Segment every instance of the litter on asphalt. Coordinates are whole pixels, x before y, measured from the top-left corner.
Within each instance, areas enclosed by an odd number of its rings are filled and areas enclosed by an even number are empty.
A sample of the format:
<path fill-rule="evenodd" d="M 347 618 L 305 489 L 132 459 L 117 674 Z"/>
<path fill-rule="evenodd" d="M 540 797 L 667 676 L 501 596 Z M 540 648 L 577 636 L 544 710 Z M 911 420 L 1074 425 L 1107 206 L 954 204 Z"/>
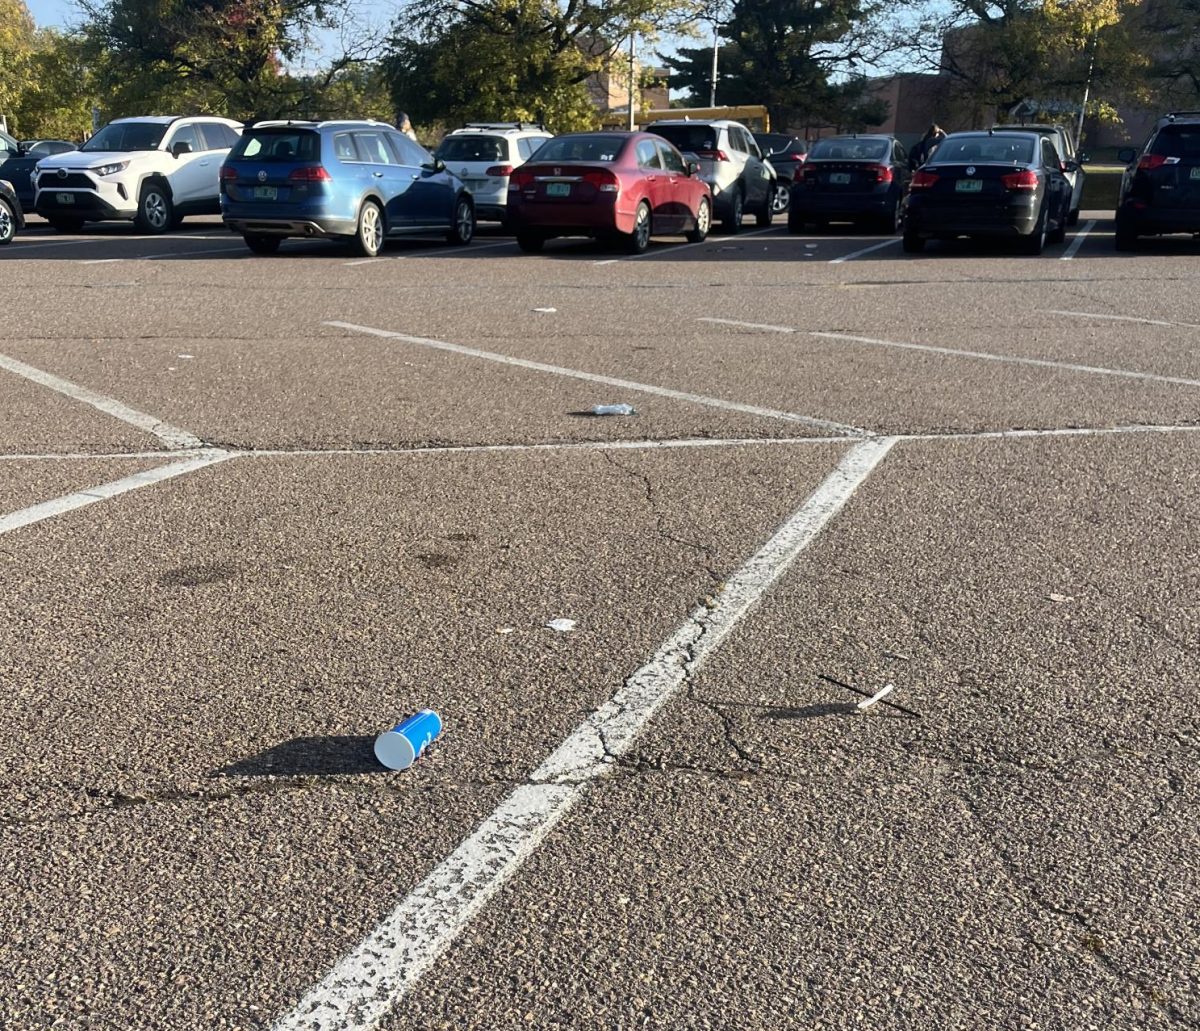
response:
<path fill-rule="evenodd" d="M 575 629 L 577 625 L 577 621 L 566 618 L 557 618 L 545 624 L 547 628 L 560 632 L 569 632 Z"/>
<path fill-rule="evenodd" d="M 376 738 L 374 745 L 374 754 L 381 764 L 390 769 L 399 771 L 410 767 L 432 743 L 439 738 L 442 732 L 442 722 L 437 713 L 430 709 L 424 709 L 409 717 Z"/>
<path fill-rule="evenodd" d="M 632 405 L 622 403 L 620 404 L 605 404 L 597 405 L 589 410 L 590 414 L 597 416 L 631 416 L 637 414 L 636 410 Z"/>
<path fill-rule="evenodd" d="M 865 710 L 885 697 L 895 689 L 895 683 L 888 683 L 872 696 L 857 704 L 858 710 Z"/>
<path fill-rule="evenodd" d="M 557 309 L 554 307 L 537 307 L 532 309 L 533 312 L 540 313 L 556 313 Z"/>

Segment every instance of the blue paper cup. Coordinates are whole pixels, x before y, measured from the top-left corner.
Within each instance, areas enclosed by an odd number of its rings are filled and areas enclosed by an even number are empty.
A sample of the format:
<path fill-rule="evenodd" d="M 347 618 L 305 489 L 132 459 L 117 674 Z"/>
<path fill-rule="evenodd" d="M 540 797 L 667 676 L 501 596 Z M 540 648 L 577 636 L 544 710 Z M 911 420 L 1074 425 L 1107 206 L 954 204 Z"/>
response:
<path fill-rule="evenodd" d="M 433 710 L 425 709 L 406 719 L 393 728 L 380 734 L 375 740 L 374 751 L 377 758 L 385 767 L 394 770 L 403 770 L 411 766 L 429 745 L 442 734 L 442 724 L 440 718 Z"/>

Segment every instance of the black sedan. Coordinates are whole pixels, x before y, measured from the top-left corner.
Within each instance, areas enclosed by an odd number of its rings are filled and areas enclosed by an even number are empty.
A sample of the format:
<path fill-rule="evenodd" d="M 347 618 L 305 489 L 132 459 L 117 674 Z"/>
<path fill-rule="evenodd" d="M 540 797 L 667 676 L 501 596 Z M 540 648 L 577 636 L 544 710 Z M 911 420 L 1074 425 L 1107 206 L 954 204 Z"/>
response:
<path fill-rule="evenodd" d="M 9 244 L 24 226 L 22 207 L 14 191 L 8 182 L 0 179 L 0 246 Z"/>
<path fill-rule="evenodd" d="M 34 205 L 35 193 L 31 181 L 31 173 L 39 160 L 52 155 L 77 150 L 77 145 L 68 141 L 56 140 L 29 140 L 19 142 L 6 134 L 0 132 L 0 179 L 11 183 L 22 205 L 31 210 Z"/>
<path fill-rule="evenodd" d="M 1040 254 L 1045 244 L 1062 242 L 1071 211 L 1071 186 L 1065 173 L 1069 167 L 1061 161 L 1051 140 L 1036 133 L 953 133 L 940 144 L 933 158 L 913 174 L 904 212 L 903 250 L 912 253 L 922 251 L 928 238 L 991 237 L 1014 239 L 1023 253 Z"/>
<path fill-rule="evenodd" d="M 823 138 L 814 143 L 792 188 L 788 220 L 789 233 L 801 233 L 809 222 L 823 229 L 832 221 L 848 221 L 869 226 L 890 234 L 898 229 L 900 203 L 911 174 L 910 164 L 904 147 L 896 138 L 884 135 L 855 135 Z"/>

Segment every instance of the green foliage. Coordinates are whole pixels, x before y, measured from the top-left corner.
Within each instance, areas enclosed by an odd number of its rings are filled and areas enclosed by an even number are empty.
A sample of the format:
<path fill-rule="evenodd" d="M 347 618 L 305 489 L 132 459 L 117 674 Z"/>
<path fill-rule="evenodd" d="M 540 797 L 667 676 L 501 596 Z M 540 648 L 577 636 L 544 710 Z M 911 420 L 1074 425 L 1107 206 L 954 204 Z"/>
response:
<path fill-rule="evenodd" d="M 31 81 L 31 59 L 35 44 L 35 24 L 23 0 L 0 0 L 0 112 L 10 116 L 10 128 L 12 128 L 12 117 L 21 97 Z"/>
<path fill-rule="evenodd" d="M 30 76 L 15 110 L 15 123 L 22 137 L 53 138 L 82 141 L 91 130 L 93 98 L 93 71 L 84 55 L 84 42 L 80 36 L 47 29 L 36 34 L 34 51 L 29 60 Z"/>

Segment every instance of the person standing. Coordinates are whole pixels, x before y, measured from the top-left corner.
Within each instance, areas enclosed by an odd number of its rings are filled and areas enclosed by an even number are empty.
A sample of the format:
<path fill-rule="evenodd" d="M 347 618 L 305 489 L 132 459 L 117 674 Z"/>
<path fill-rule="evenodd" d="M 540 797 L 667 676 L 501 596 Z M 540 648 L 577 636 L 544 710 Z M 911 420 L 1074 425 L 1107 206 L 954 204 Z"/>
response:
<path fill-rule="evenodd" d="M 417 137 L 411 123 L 408 115 L 404 112 L 397 112 L 396 119 L 396 126 L 402 133 L 415 142 L 417 141 Z"/>
<path fill-rule="evenodd" d="M 933 122 L 922 138 L 912 149 L 909 154 L 910 162 L 913 168 L 918 168 L 925 164 L 933 155 L 937 148 L 947 135 L 937 124 Z"/>

